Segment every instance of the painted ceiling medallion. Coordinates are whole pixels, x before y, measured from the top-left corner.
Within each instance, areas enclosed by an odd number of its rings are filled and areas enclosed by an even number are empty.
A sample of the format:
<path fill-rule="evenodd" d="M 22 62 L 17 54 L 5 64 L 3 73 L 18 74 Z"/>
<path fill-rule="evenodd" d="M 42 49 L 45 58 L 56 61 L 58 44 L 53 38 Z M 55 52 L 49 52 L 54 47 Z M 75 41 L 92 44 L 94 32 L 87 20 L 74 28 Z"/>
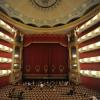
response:
<path fill-rule="evenodd" d="M 59 0 L 32 0 L 32 3 L 34 3 L 38 6 L 42 8 L 48 8 L 54 6 L 57 2 Z"/>

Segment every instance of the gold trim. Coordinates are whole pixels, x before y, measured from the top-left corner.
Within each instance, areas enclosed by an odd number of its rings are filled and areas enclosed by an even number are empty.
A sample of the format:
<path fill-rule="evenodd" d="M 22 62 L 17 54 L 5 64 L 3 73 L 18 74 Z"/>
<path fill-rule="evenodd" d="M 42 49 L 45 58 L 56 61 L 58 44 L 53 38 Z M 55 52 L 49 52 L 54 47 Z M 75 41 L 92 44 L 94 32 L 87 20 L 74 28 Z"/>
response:
<path fill-rule="evenodd" d="M 44 65 L 44 72 L 47 73 L 48 71 L 48 65 L 46 65 L 48 64 Z"/>
<path fill-rule="evenodd" d="M 38 72 L 40 71 L 40 65 L 36 65 L 35 67 L 35 71 Z"/>
<path fill-rule="evenodd" d="M 26 65 L 26 72 L 30 72 L 30 65 Z"/>
<path fill-rule="evenodd" d="M 64 66 L 63 65 L 59 65 L 59 71 L 62 72 L 64 71 Z"/>
<path fill-rule="evenodd" d="M 34 42 L 29 43 L 23 46 L 26 47 L 32 44 L 33 43 L 57 43 L 61 45 L 62 46 L 66 47 L 68 46 L 63 43 L 55 42 L 36 42 L 32 41 Z"/>
<path fill-rule="evenodd" d="M 9 23 L 13 25 L 14 26 L 15 26 L 21 30 L 25 32 L 23 33 L 27 32 L 26 33 L 28 32 L 28 34 L 39 34 L 37 33 L 41 34 L 39 33 L 44 34 L 55 34 L 53 33 L 58 34 L 67 34 L 65 33 L 69 31 L 67 30 L 69 30 L 76 27 L 77 25 L 81 24 L 86 21 L 93 17 L 95 14 L 96 16 L 96 14 L 99 10 L 100 9 L 100 5 L 98 6 L 87 14 L 83 16 L 77 20 L 68 24 L 62 26 L 49 28 L 41 28 L 33 27 L 23 24 L 12 19 L 1 12 L 0 13 L 0 18 Z"/>
<path fill-rule="evenodd" d="M 54 72 L 56 68 L 55 65 L 52 65 L 52 72 Z"/>

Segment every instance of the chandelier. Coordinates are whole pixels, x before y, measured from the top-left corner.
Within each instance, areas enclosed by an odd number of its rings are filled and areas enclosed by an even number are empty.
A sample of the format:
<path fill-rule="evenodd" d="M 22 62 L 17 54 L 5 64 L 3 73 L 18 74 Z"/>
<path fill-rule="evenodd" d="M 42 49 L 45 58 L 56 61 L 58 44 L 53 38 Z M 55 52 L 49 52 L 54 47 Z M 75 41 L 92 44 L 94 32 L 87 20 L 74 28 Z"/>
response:
<path fill-rule="evenodd" d="M 36 4 L 38 7 L 45 8 L 49 8 L 57 4 L 58 2 L 59 1 L 61 0 L 30 0 L 32 1 L 32 4 Z"/>

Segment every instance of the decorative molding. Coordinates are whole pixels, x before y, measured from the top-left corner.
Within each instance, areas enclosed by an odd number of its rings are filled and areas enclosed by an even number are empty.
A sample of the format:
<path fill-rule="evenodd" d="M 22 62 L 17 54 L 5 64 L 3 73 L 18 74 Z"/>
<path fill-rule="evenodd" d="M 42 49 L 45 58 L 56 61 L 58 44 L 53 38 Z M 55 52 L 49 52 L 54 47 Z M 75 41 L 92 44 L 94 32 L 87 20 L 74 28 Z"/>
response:
<path fill-rule="evenodd" d="M 30 72 L 30 65 L 26 65 L 26 72 Z"/>
<path fill-rule="evenodd" d="M 35 4 L 39 7 L 44 8 L 50 8 L 56 4 L 59 0 L 31 0 L 31 1 L 34 7 L 34 3 Z"/>
<path fill-rule="evenodd" d="M 88 13 L 77 20 L 68 24 L 62 26 L 49 28 L 41 28 L 29 26 L 16 21 L 2 13 L 1 11 L 0 14 L 0 18 L 7 22 L 8 23 L 9 23 L 15 26 L 21 30 L 22 31 L 29 34 L 41 34 L 39 33 L 44 34 L 64 34 L 68 33 L 68 29 L 69 30 L 76 27 L 77 25 L 81 24 L 86 21 L 88 20 L 97 14 L 100 10 L 100 5 L 99 5 L 94 9 L 93 9 Z"/>
<path fill-rule="evenodd" d="M 55 65 L 52 65 L 52 72 L 54 72 L 56 68 Z"/>
<path fill-rule="evenodd" d="M 69 14 L 68 14 L 65 16 L 60 17 L 52 20 L 47 20 L 43 19 L 45 20 L 37 19 L 30 18 L 28 17 L 23 15 L 17 11 L 13 9 L 10 5 L 7 4 L 5 0 L 3 1 L 1 0 L 0 3 L 0 7 L 5 10 L 10 17 L 18 18 L 19 19 L 26 24 L 33 24 L 39 27 L 46 25 L 50 26 L 51 27 L 52 27 L 60 23 L 62 24 L 66 24 L 67 23 L 71 20 L 75 18 L 78 18 L 82 16 L 87 10 L 95 5 L 100 4 L 100 0 L 87 0 L 83 3 L 84 4 L 79 7 L 75 9 L 73 9 L 73 11 Z"/>
<path fill-rule="evenodd" d="M 44 72 L 47 73 L 48 71 L 48 65 L 46 65 L 48 64 L 44 65 Z"/>
<path fill-rule="evenodd" d="M 40 65 L 36 65 L 35 67 L 35 71 L 38 72 L 40 71 Z"/>
<path fill-rule="evenodd" d="M 63 65 L 59 65 L 59 71 L 62 72 L 64 71 L 64 66 Z"/>

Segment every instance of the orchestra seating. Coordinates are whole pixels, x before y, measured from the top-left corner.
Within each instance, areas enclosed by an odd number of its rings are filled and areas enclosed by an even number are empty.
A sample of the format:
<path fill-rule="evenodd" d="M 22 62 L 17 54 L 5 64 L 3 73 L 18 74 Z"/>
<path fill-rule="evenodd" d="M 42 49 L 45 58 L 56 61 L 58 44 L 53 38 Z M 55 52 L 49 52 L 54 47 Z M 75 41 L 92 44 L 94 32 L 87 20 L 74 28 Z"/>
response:
<path fill-rule="evenodd" d="M 86 88 L 80 85 L 75 85 L 67 84 L 69 85 L 61 84 L 63 83 L 58 84 L 54 82 L 55 84 L 52 85 L 43 83 L 43 87 L 41 88 L 40 86 L 42 85 L 37 84 L 33 85 L 31 82 L 29 86 L 29 84 L 22 83 L 15 85 L 9 85 L 4 87 L 0 89 L 0 100 L 90 100 L 92 99 L 88 99 L 92 96 L 94 96 L 98 98 L 97 100 L 99 100 L 100 99 L 100 95 L 99 91 L 94 90 Z M 73 93 L 72 94 L 70 93 L 72 89 Z M 74 85 L 74 89 L 73 91 L 73 87 Z M 28 83 L 27 81 L 26 83 Z"/>

